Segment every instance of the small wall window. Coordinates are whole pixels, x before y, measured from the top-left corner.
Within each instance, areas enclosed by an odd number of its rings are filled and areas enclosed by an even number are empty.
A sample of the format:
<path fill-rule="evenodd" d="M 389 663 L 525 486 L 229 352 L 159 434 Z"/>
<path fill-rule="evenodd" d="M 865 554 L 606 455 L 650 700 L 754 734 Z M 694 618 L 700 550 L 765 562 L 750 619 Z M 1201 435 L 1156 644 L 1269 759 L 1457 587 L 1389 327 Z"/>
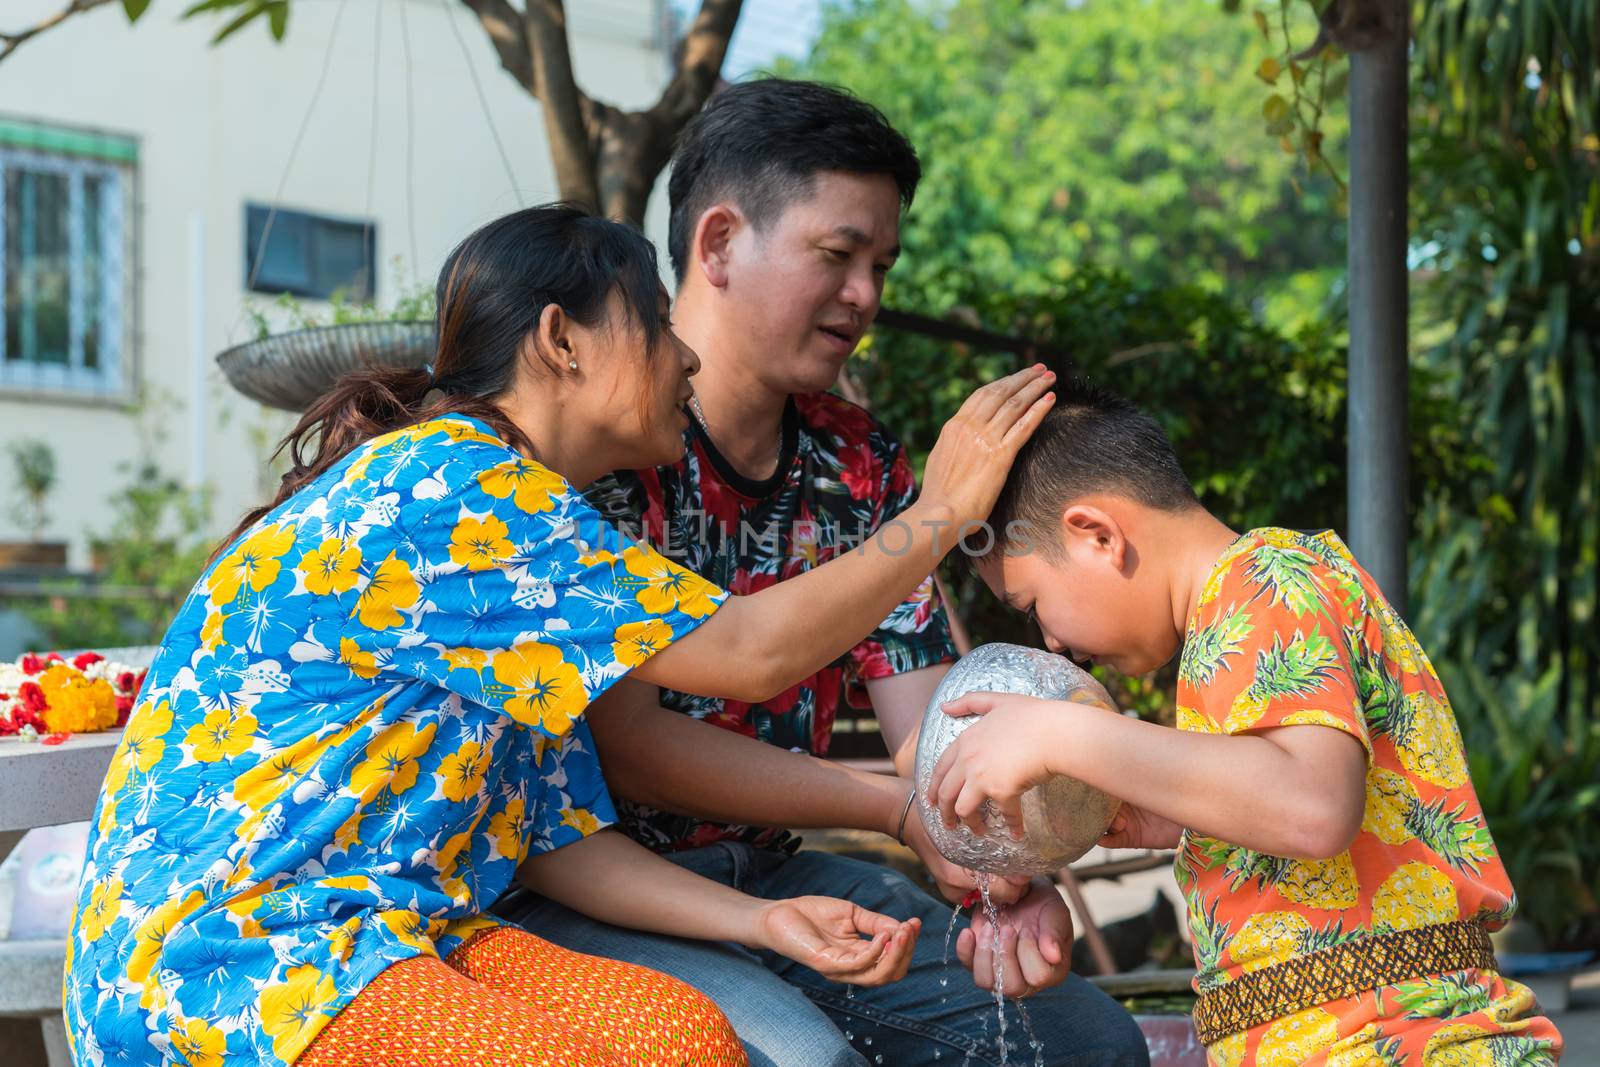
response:
<path fill-rule="evenodd" d="M 305 298 L 328 299 L 338 292 L 353 302 L 372 298 L 377 235 L 376 224 L 370 221 L 341 219 L 279 208 L 275 213 L 267 205 L 247 204 L 245 208 L 246 230 L 244 276 L 247 290 L 264 293 L 288 293 Z"/>
<path fill-rule="evenodd" d="M 125 312 L 131 250 L 128 217 L 136 143 L 128 139 L 0 119 L 0 289 L 4 294 L 4 329 L 0 333 L 0 385 L 11 389 L 112 394 L 123 393 L 126 343 Z"/>

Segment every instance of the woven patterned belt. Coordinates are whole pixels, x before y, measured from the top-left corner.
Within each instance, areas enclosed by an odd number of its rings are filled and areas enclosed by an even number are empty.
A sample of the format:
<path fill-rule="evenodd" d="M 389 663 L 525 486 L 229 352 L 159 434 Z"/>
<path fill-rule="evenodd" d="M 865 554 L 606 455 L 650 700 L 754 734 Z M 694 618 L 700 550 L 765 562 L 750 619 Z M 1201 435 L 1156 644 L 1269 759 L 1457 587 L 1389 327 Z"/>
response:
<path fill-rule="evenodd" d="M 1496 963 L 1489 935 L 1479 922 L 1464 920 L 1365 937 L 1320 950 L 1254 971 L 1200 995 L 1193 1014 L 1197 1037 L 1207 1047 L 1235 1033 L 1332 1001 L 1403 981 L 1446 972 L 1471 969 L 1495 970 Z"/>

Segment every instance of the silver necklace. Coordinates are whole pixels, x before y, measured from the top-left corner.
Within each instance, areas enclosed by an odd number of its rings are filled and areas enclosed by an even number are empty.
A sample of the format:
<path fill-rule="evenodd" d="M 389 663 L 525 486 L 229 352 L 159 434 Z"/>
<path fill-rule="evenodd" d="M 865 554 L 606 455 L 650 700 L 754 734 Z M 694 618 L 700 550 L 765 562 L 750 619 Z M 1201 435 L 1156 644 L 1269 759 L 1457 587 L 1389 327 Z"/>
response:
<path fill-rule="evenodd" d="M 710 437 L 710 425 L 706 421 L 706 410 L 699 405 L 699 394 L 690 394 L 690 409 L 694 414 L 694 421 L 699 422 L 702 430 L 706 430 L 706 437 Z M 778 425 L 778 449 L 779 459 L 784 453 L 784 424 L 779 420 Z"/>

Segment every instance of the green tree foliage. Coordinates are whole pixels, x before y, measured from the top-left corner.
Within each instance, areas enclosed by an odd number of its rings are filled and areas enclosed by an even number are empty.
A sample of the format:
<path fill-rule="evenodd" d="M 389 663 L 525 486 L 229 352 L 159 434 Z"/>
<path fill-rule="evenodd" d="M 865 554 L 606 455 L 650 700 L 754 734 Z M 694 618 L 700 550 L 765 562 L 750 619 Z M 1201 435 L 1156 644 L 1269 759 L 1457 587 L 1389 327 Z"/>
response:
<path fill-rule="evenodd" d="M 1325 177 L 1309 178 L 1304 163 L 1262 141 L 1262 102 L 1271 92 L 1246 58 L 1261 51 L 1261 35 L 1246 19 L 1222 17 L 1214 0 L 1132 0 L 1074 5 L 1013 0 L 957 0 L 953 3 L 876 0 L 831 8 L 809 61 L 786 70 L 847 86 L 880 107 L 916 144 L 926 171 L 905 235 L 907 255 L 895 273 L 893 299 L 938 315 L 960 302 L 959 280 L 975 276 L 1016 291 L 1043 291 L 1086 262 L 1124 270 L 1144 283 L 1196 285 L 1254 300 L 1309 291 L 1313 308 L 1343 261 L 1342 223 L 1332 208 L 1338 187 Z M 1343 136 L 1337 115 L 1322 127 L 1330 143 Z"/>
<path fill-rule="evenodd" d="M 1417 330 L 1426 358 L 1448 384 L 1475 448 L 1487 457 L 1463 483 L 1421 486 L 1413 576 L 1418 630 L 1437 656 L 1472 748 L 1474 779 L 1529 915 L 1553 941 L 1600 944 L 1600 625 L 1600 366 L 1600 9 L 1591 3 L 1543 4 L 1527 0 L 1431 0 L 1417 9 L 1412 118 L 1413 232 L 1423 259 L 1414 280 Z"/>
<path fill-rule="evenodd" d="M 1166 424 L 1207 502 L 1231 522 L 1341 527 L 1344 517 L 1345 380 L 1341 301 L 1344 252 L 1337 175 L 1342 169 L 1344 59 L 1334 50 L 1295 60 L 1316 35 L 1311 2 L 1270 0 L 1233 16 L 1209 0 L 1046 4 L 864 0 L 831 8 L 813 56 L 791 72 L 842 84 L 877 104 L 917 143 L 928 172 L 904 231 L 906 256 L 891 278 L 888 305 L 965 321 L 1059 346 L 1080 368 L 1138 398 Z M 1554 942 L 1594 944 L 1600 937 L 1600 632 L 1595 613 L 1600 594 L 1600 157 L 1597 5 L 1510 0 L 1429 0 L 1416 6 L 1412 78 L 1413 296 L 1413 622 L 1449 687 L 1472 751 L 1474 779 L 1528 917 Z M 886 421 L 921 451 L 972 384 L 1014 367 L 1017 359 L 879 330 L 849 372 Z M 951 583 L 979 641 L 1026 637 L 968 578 Z M 1157 715 L 1170 698 L 1161 679 L 1129 681 L 1120 696 Z"/>

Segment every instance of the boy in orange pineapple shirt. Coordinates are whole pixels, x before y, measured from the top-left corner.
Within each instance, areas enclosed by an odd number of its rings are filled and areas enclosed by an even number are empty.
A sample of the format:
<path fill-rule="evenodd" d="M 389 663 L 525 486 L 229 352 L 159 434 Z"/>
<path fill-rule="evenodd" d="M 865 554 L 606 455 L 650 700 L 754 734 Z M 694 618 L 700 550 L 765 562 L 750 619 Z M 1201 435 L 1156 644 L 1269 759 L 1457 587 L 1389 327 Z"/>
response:
<path fill-rule="evenodd" d="M 986 799 L 1015 827 L 1021 827 L 1020 794 L 1053 774 L 1071 775 L 1125 801 L 1104 841 L 1112 847 L 1178 848 L 1176 875 L 1186 895 L 1197 969 L 1196 1027 L 1214 1065 L 1550 1064 L 1559 1058 L 1562 1040 L 1527 988 L 1499 976 L 1487 934 L 1507 921 L 1516 902 L 1470 782 L 1461 737 L 1444 689 L 1414 636 L 1336 535 L 1264 528 L 1237 535 L 1200 506 L 1160 426 L 1124 399 L 1088 384 L 1062 382 L 1056 407 L 1017 458 L 976 568 L 995 595 L 1036 620 L 1050 649 L 1136 675 L 1155 670 L 1181 649 L 1177 731 L 1076 704 L 1005 694 L 972 694 L 945 706 L 948 714 L 985 716 L 951 745 L 931 780 L 929 795 L 950 827 L 959 819 L 980 830 Z"/>

